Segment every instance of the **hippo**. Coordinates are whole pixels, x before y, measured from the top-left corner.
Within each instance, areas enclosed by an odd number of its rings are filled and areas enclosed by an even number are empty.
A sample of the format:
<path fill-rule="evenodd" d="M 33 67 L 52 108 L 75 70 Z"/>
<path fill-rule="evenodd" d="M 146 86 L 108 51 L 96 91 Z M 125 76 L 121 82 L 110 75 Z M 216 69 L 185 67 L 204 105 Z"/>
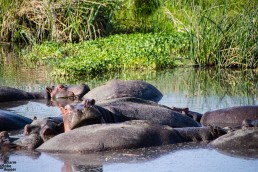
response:
<path fill-rule="evenodd" d="M 49 93 L 51 98 L 53 99 L 64 98 L 76 98 L 81 99 L 86 93 L 90 91 L 90 89 L 88 85 L 84 84 L 76 85 L 66 86 L 62 84 L 60 84 L 56 86 L 51 88 L 52 87 L 47 87 L 48 93 Z"/>
<path fill-rule="evenodd" d="M 14 141 L 13 144 L 16 145 L 16 148 L 22 149 L 26 149 L 33 150 L 40 146 L 44 141 L 43 140 L 40 135 L 36 133 L 32 133 L 32 134 L 25 136 Z"/>
<path fill-rule="evenodd" d="M 11 143 L 17 139 L 13 138 L 10 138 L 10 137 L 7 131 L 1 131 L 0 134 L 0 150 L 2 151 L 4 149 L 8 150 L 12 149 L 16 149 L 17 146 L 15 144 Z"/>
<path fill-rule="evenodd" d="M 29 124 L 25 125 L 24 130 L 24 134 L 25 136 L 33 134 L 39 134 L 41 138 L 45 141 L 55 136 L 56 135 L 64 132 L 63 118 L 61 117 L 48 117 L 41 119 L 37 119 L 35 116 L 31 124 Z"/>
<path fill-rule="evenodd" d="M 172 109 L 188 116 L 195 120 L 195 121 L 200 122 L 202 117 L 202 114 L 198 113 L 199 112 L 189 111 L 189 108 L 185 108 L 171 107 Z"/>
<path fill-rule="evenodd" d="M 257 120 L 258 118 L 258 106 L 235 106 L 237 107 L 233 107 L 222 109 L 211 111 L 204 113 L 204 114 L 201 119 L 201 123 L 204 125 L 214 125 L 222 127 L 228 127 L 226 126 L 233 127 L 241 127 L 242 123 L 243 120 L 248 119 L 253 120 Z"/>
<path fill-rule="evenodd" d="M 0 111 L 0 131 L 7 131 L 23 129 L 26 124 L 30 124 L 32 121 L 32 119 L 22 116 L 12 112 L 1 110 Z"/>
<path fill-rule="evenodd" d="M 174 111 L 170 108 L 166 106 L 150 101 L 140 99 L 132 97 L 121 98 L 111 99 L 106 101 L 100 102 L 95 104 L 95 99 L 87 99 L 82 102 L 83 103 L 67 105 L 64 108 L 60 107 L 64 120 L 64 124 L 65 132 L 78 127 L 85 125 L 100 123 L 115 123 L 122 122 L 135 119 L 140 120 L 149 120 L 153 122 L 161 124 L 168 125 L 172 127 L 199 127 L 200 125 L 195 121 L 191 118 L 176 111 Z"/>
<path fill-rule="evenodd" d="M 104 151 L 124 149 L 130 149 L 146 147 L 157 146 L 187 142 L 208 142 L 226 133 L 220 128 L 206 127 L 193 127 L 177 129 L 164 125 L 156 124 L 149 121 L 143 120 L 133 120 L 121 123 L 111 124 L 99 124 L 91 125 L 80 127 L 65 133 L 60 134 L 45 142 L 40 146 L 36 150 L 40 151 L 66 153 L 64 152 L 79 153 L 95 152 Z"/>
<path fill-rule="evenodd" d="M 104 85 L 97 87 L 93 89 L 83 96 L 83 99 L 95 99 L 96 103 L 104 100 L 117 98 L 128 97 L 134 97 L 152 101 L 157 102 L 163 97 L 162 93 L 155 87 L 152 85 L 144 81 L 138 80 L 131 80 L 125 81 L 116 79 L 108 81 L 105 85 Z"/>
<path fill-rule="evenodd" d="M 42 92 L 28 92 L 18 89 L 10 87 L 6 87 L 2 86 L 0 88 L 0 102 L 16 101 L 20 100 L 24 100 L 39 99 L 49 98 L 50 95 L 46 92 L 48 91 Z"/>
<path fill-rule="evenodd" d="M 59 134 L 64 132 L 63 122 L 63 118 L 61 117 L 48 117 L 41 119 L 37 119 L 35 116 L 31 124 L 27 124 L 24 128 L 24 137 L 21 138 L 15 141 L 14 143 L 21 148 L 26 149 L 34 149 L 41 145 L 44 142 Z"/>
<path fill-rule="evenodd" d="M 209 144 L 218 149 L 224 150 L 225 149 L 235 150 L 240 149 L 253 149 L 258 150 L 258 127 L 251 127 L 249 128 L 245 128 L 236 130 L 232 132 L 230 132 L 218 138 Z"/>

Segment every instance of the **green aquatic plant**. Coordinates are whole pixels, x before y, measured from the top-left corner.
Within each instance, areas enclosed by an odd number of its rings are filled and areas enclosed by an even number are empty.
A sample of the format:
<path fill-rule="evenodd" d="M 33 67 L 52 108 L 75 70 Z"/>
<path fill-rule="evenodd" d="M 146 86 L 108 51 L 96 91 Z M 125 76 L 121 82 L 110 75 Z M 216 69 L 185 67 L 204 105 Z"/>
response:
<path fill-rule="evenodd" d="M 113 35 L 103 39 L 98 39 L 90 41 L 86 41 L 75 44 L 71 43 L 63 44 L 48 42 L 41 45 L 33 46 L 32 51 L 31 49 L 27 55 L 25 52 L 22 58 L 24 62 L 38 64 L 51 64 L 53 67 L 53 75 L 76 75 L 91 74 L 103 72 L 123 70 L 151 70 L 174 67 L 180 63 L 176 60 L 183 55 L 186 42 L 185 37 L 187 35 L 177 33 L 171 34 L 153 34 L 149 33 L 149 34 Z"/>

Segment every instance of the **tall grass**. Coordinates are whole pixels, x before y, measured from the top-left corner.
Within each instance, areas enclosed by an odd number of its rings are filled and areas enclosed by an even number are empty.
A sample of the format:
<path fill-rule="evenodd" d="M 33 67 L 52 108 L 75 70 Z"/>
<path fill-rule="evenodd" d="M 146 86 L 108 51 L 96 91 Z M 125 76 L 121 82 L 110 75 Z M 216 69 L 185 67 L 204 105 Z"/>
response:
<path fill-rule="evenodd" d="M 1 6 L 1 19 L 2 21 L 0 26 L 1 34 L 1 41 L 24 42 L 31 43 L 40 42 L 48 40 L 53 40 L 59 42 L 76 42 L 95 38 L 104 35 L 108 28 L 108 24 L 115 7 L 118 3 L 116 1 L 108 0 L 61 0 L 57 1 L 51 0 L 8 0 L 6 1 L 1 1 L 0 8 Z"/>
<path fill-rule="evenodd" d="M 241 0 L 222 0 L 218 1 L 210 0 L 198 0 L 188 1 L 183 0 L 179 1 L 167 1 L 164 9 L 168 18 L 170 18 L 175 27 L 185 30 L 188 34 L 189 42 L 189 52 L 188 56 L 197 64 L 201 66 L 212 66 L 214 65 L 222 67 L 237 67 L 242 66 L 254 68 L 258 66 L 258 10 L 258 1 L 249 0 L 245 1 Z"/>

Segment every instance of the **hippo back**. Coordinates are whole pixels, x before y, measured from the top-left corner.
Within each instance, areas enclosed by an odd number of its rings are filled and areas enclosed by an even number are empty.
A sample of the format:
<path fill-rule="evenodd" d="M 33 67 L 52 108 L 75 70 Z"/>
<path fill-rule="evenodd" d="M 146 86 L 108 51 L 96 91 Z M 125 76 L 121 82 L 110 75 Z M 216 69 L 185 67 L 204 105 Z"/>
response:
<path fill-rule="evenodd" d="M 202 117 L 201 119 L 201 123 L 204 125 L 215 125 L 223 127 L 227 126 L 234 127 L 238 127 L 242 125 L 243 120 L 247 119 L 254 120 L 258 119 L 258 106 L 237 106 L 235 107 L 234 107 L 222 109 L 206 112 Z"/>
<path fill-rule="evenodd" d="M 107 109 L 112 112 L 115 116 L 113 117 L 115 118 L 118 116 L 124 116 L 128 118 L 128 119 L 147 120 L 151 121 L 155 123 L 166 125 L 173 127 L 200 127 L 199 123 L 195 121 L 191 118 L 178 112 L 173 110 L 167 106 L 161 105 L 152 101 L 149 101 L 132 97 L 123 97 L 125 98 L 121 98 L 113 99 L 97 103 L 98 105 Z"/>
<path fill-rule="evenodd" d="M 0 110 L 0 131 L 7 131 L 14 130 L 23 129 L 26 124 L 29 124 L 33 121 L 32 120 L 23 116 L 10 112 L 2 110 Z"/>
<path fill-rule="evenodd" d="M 35 97 L 29 93 L 25 91 L 14 88 L 8 87 L 0 87 L 0 102 L 14 101 L 21 100 L 25 100 L 32 99 Z"/>
<path fill-rule="evenodd" d="M 117 98 L 126 97 L 134 97 L 157 102 L 163 97 L 162 93 L 155 87 L 152 85 L 146 82 L 138 80 L 130 80 L 126 81 L 118 80 L 112 80 L 103 85 L 95 88 L 88 92 L 83 98 L 84 99 L 95 99 L 97 103 L 98 102 L 104 100 Z"/>

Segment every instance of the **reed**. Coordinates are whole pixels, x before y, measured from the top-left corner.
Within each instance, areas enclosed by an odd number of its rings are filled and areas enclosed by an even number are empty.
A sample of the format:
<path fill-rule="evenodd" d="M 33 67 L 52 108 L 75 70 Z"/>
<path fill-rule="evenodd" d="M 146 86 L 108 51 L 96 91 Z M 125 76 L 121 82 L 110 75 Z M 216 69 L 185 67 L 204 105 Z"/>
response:
<path fill-rule="evenodd" d="M 1 1 L 0 8 L 1 6 L 1 20 L 2 20 L 0 29 L 1 31 L 1 41 L 22 42 L 32 43 L 41 42 L 48 40 L 51 40 L 59 42 L 76 42 L 91 39 L 102 36 L 105 34 L 110 18 L 117 4 L 116 1 L 106 0 L 62 0 L 58 1 L 48 0 L 9 0 L 5 1 Z"/>
<path fill-rule="evenodd" d="M 197 64 L 201 66 L 213 66 L 215 65 L 221 67 L 241 67 L 256 68 L 258 64 L 258 55 L 257 57 L 258 50 L 258 32 L 256 28 L 258 28 L 257 15 L 258 17 L 258 2 L 250 0 L 246 1 L 240 0 L 222 0 L 218 1 L 210 0 L 206 1 L 202 0 L 186 1 L 183 0 L 179 1 L 167 1 L 165 8 L 167 16 L 171 21 L 175 27 L 184 30 L 188 33 L 189 51 L 188 56 Z"/>

